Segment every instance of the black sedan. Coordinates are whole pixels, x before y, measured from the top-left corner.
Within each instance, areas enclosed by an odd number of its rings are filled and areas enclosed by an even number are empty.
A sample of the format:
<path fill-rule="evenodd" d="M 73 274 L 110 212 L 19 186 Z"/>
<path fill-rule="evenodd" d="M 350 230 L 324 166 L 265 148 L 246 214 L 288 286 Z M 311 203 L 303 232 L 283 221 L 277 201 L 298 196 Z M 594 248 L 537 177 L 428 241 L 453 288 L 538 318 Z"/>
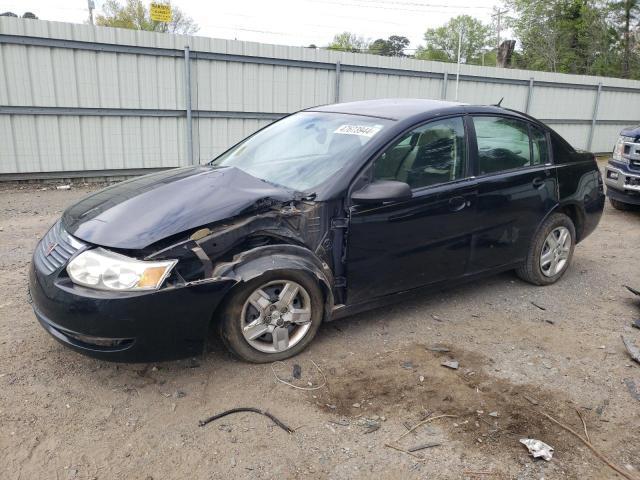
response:
<path fill-rule="evenodd" d="M 537 285 L 553 284 L 567 271 L 576 245 L 597 227 L 604 205 L 603 184 L 593 154 L 577 151 L 547 126 L 524 114 L 494 106 L 473 106 L 439 101 L 394 99 L 345 103 L 312 108 L 290 115 L 245 139 L 206 165 L 174 169 L 132 179 L 94 193 L 69 208 L 38 244 L 30 269 L 30 289 L 34 311 L 42 326 L 60 342 L 83 353 L 118 361 L 146 361 L 183 357 L 201 352 L 211 329 L 217 328 L 229 350 L 250 362 L 270 362 L 297 354 L 311 342 L 321 323 L 401 299 L 406 295 L 512 269 L 523 279 Z"/>

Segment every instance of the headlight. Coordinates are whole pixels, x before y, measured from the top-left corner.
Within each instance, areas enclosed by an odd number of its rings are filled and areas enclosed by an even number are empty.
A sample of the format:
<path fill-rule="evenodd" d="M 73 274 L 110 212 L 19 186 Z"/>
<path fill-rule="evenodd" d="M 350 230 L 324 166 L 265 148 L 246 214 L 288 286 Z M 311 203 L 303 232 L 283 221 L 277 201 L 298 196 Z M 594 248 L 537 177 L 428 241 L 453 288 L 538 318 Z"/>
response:
<path fill-rule="evenodd" d="M 177 260 L 155 261 L 143 261 L 132 258 L 100 248 L 84 251 L 73 259 L 66 268 L 67 272 L 74 283 L 96 289 L 124 291 L 151 290 L 159 288 L 177 262 Z"/>
<path fill-rule="evenodd" d="M 631 137 L 620 136 L 617 141 L 614 148 L 612 156 L 614 160 L 622 163 L 629 164 L 629 159 L 625 155 L 625 150 L 624 152 L 626 142 L 633 142 L 635 138 Z"/>

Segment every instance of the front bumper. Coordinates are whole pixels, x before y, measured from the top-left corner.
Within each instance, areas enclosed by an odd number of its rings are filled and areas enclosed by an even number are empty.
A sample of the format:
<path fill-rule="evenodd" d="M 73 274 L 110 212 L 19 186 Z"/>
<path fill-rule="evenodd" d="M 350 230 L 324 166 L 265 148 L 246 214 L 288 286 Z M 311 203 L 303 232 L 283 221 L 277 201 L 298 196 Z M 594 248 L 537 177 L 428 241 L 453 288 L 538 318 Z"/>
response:
<path fill-rule="evenodd" d="M 640 171 L 636 171 L 632 170 L 625 164 L 610 161 L 605 168 L 605 176 L 604 181 L 607 187 L 607 196 L 616 200 L 626 203 L 640 205 Z"/>
<path fill-rule="evenodd" d="M 148 362 L 188 357 L 201 353 L 207 337 L 213 313 L 235 281 L 229 279 L 161 289 L 153 292 L 111 292 L 89 289 L 74 284 L 65 276 L 63 267 L 52 273 L 43 272 L 33 261 L 29 269 L 29 289 L 35 315 L 41 324 L 56 340 L 77 351 L 95 357 L 113 361 L 134 362 Z"/>

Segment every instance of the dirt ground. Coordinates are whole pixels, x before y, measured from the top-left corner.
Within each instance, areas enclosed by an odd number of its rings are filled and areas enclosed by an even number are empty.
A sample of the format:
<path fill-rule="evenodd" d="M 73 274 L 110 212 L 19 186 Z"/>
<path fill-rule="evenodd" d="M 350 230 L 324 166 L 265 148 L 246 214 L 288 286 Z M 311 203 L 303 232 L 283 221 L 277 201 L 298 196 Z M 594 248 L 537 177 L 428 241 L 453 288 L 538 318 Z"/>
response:
<path fill-rule="evenodd" d="M 542 415 L 544 411 L 581 434 L 584 430 L 576 409 L 583 414 L 593 446 L 632 476 L 640 477 L 640 402 L 630 394 L 631 381 L 640 388 L 640 366 L 630 361 L 619 336 L 625 334 L 640 344 L 640 331 L 629 326 L 640 314 L 640 304 L 622 285 L 640 286 L 637 252 L 640 241 L 640 212 L 618 212 L 608 205 L 598 230 L 577 247 L 571 268 L 556 286 L 534 288 L 508 273 L 324 325 L 312 345 L 300 356 L 275 365 L 253 365 L 234 360 L 215 339 L 205 357 L 157 364 L 113 364 L 84 357 L 59 345 L 36 323 L 26 296 L 26 270 L 37 241 L 67 206 L 98 186 L 75 185 L 70 191 L 59 191 L 50 185 L 0 186 L 0 471 L 0 479 L 287 479 L 291 478 L 568 479 L 620 478 L 583 444 Z M 242 406 L 266 409 L 296 431 L 290 435 L 262 416 L 251 413 L 233 414 L 200 428 L 198 421 L 226 409 Z M 531 458 L 519 438 L 538 438 L 556 448 L 551 462 Z M 302 387 L 326 385 L 316 390 L 299 390 L 277 381 L 273 373 Z M 292 379 L 293 364 L 302 366 L 302 379 Z M 457 371 L 440 365 L 445 360 L 459 361 Z M 433 443 L 440 444 L 408 454 L 410 448 Z M 409 428 L 430 417 L 435 419 L 409 432 Z"/>

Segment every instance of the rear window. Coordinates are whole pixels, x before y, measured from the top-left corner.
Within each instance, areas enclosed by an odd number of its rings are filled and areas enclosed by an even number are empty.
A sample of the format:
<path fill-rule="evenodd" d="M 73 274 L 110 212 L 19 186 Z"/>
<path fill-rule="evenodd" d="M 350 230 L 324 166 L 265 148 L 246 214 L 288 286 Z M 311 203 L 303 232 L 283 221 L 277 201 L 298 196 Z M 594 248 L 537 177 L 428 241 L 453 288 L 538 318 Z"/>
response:
<path fill-rule="evenodd" d="M 575 150 L 563 139 L 556 133 L 552 131 L 551 136 L 551 144 L 553 156 L 554 163 L 560 164 L 570 162 L 575 158 Z"/>
<path fill-rule="evenodd" d="M 549 163 L 549 152 L 546 133 L 541 129 L 533 125 L 530 126 L 532 153 L 532 165 L 539 165 Z"/>
<path fill-rule="evenodd" d="M 528 123 L 505 117 L 483 117 L 473 118 L 476 134 L 478 151 L 479 171 L 481 175 L 519 168 L 531 165 L 531 151 L 530 147 Z"/>

